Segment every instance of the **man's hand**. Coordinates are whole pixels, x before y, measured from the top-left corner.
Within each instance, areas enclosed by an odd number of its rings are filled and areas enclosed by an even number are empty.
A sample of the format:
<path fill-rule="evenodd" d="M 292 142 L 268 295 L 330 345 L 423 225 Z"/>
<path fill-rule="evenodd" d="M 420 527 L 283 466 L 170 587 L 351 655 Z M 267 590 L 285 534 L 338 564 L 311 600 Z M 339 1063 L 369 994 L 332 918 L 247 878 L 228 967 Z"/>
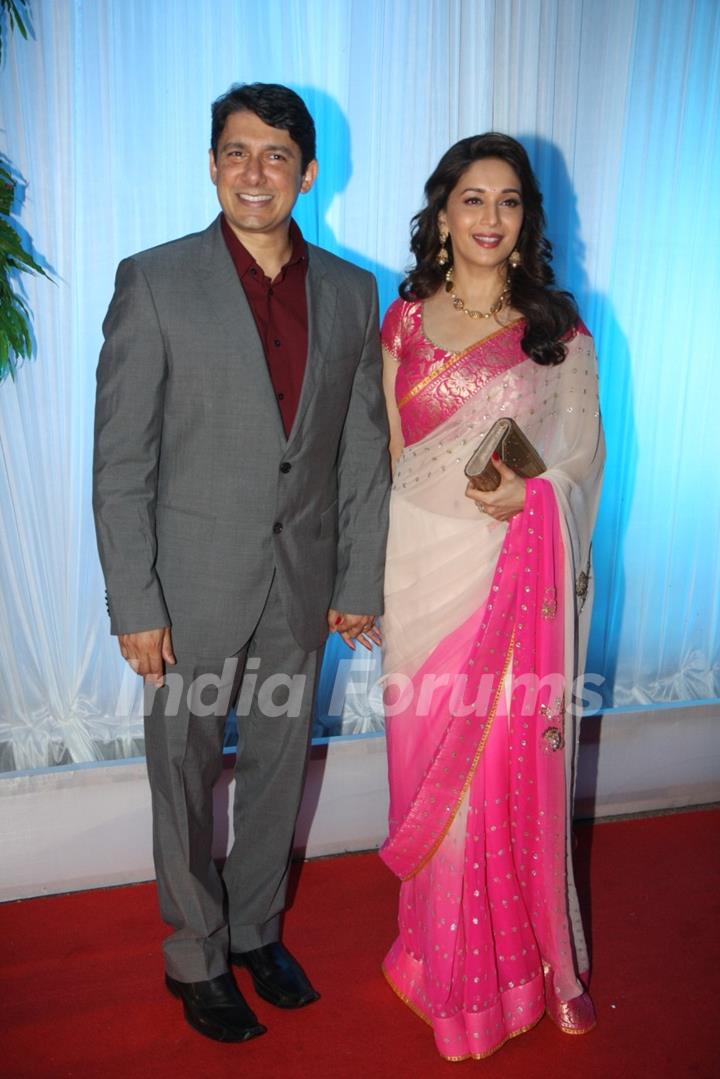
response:
<path fill-rule="evenodd" d="M 380 630 L 375 625 L 375 616 L 365 614 L 357 615 L 340 612 L 331 608 L 328 612 L 328 625 L 331 632 L 339 632 L 345 642 L 351 650 L 355 651 L 355 640 L 359 641 L 367 650 L 371 651 L 374 644 L 381 645 L 382 641 Z"/>
<path fill-rule="evenodd" d="M 164 672 L 166 663 L 174 665 L 176 660 L 173 652 L 170 627 L 166 627 L 135 633 L 119 635 L 118 640 L 122 656 L 128 662 L 132 669 L 148 683 L 159 687 L 164 684 Z"/>

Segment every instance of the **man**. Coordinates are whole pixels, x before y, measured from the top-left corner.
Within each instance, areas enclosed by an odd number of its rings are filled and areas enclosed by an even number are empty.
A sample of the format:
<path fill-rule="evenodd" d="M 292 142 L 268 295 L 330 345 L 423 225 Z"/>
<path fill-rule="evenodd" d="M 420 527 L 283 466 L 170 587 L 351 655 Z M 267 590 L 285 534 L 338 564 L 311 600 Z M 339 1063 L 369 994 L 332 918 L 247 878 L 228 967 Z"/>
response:
<path fill-rule="evenodd" d="M 162 916 L 175 930 L 164 943 L 167 988 L 182 1001 L 187 1022 L 207 1037 L 239 1042 L 265 1032 L 234 983 L 229 964 L 247 968 L 258 995 L 281 1008 L 301 1007 L 319 996 L 279 938 L 292 840 L 305 771 L 315 679 L 328 628 L 369 647 L 380 639 L 373 618 L 381 612 L 388 483 L 387 430 L 381 398 L 376 289 L 371 275 L 304 241 L 291 216 L 298 195 L 310 191 L 317 174 L 314 124 L 301 98 L 282 85 L 235 85 L 212 106 L 210 173 L 223 212 L 207 230 L 128 258 L 119 266 L 98 369 L 93 505 L 111 623 L 124 657 L 146 681 L 146 753 L 153 808 L 154 855 Z M 225 715 L 240 690 L 239 731 L 234 812 L 235 840 L 220 877 L 212 859 L 212 788 L 221 770 Z M 217 687 L 215 706 L 208 706 L 208 684 Z"/>

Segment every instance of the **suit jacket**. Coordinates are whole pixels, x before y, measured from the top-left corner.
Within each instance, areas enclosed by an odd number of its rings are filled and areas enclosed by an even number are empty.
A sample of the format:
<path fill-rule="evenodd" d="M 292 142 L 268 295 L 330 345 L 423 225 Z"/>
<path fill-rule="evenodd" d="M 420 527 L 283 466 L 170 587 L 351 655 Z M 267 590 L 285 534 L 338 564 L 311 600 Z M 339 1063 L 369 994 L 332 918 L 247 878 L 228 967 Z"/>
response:
<path fill-rule="evenodd" d="M 219 218 L 206 230 L 124 259 L 118 268 L 115 292 L 103 325 L 104 341 L 97 373 L 93 506 L 112 632 L 118 634 L 171 625 L 176 646 L 194 653 L 230 655 L 243 646 L 257 622 L 276 570 L 290 628 L 301 647 L 313 651 L 326 639 L 328 607 L 355 613 L 381 613 L 389 479 L 386 420 L 382 397 L 377 295 L 373 276 L 315 246 L 308 245 L 307 295 L 309 327 L 308 360 L 294 427 L 286 438 L 254 320 L 221 232 Z"/>

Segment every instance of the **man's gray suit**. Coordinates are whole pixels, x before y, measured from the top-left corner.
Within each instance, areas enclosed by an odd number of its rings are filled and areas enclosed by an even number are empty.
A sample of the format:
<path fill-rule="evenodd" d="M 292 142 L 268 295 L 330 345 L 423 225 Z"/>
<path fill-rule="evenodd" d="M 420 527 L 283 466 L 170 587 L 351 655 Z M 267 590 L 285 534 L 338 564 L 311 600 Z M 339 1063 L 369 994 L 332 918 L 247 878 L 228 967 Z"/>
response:
<path fill-rule="evenodd" d="M 98 369 L 93 505 L 113 634 L 124 634 L 171 625 L 177 667 L 168 669 L 188 681 L 200 673 L 220 674 L 226 657 L 237 656 L 236 691 L 248 652 L 260 661 L 258 684 L 271 673 L 300 674 L 309 680 L 301 717 L 263 717 L 255 701 L 248 719 L 240 718 L 235 848 L 225 868 L 232 950 L 249 950 L 277 937 L 277 915 L 284 903 L 288 851 L 302 787 L 303 762 L 307 753 L 310 692 L 327 629 L 327 610 L 381 614 L 388 483 L 387 431 L 381 391 L 376 289 L 371 275 L 315 246 L 307 245 L 308 356 L 300 402 L 293 427 L 286 438 L 255 322 L 222 235 L 219 218 L 206 230 L 124 260 L 118 270 L 115 293 L 103 327 L 105 340 Z M 228 968 L 222 888 L 210 858 L 212 783 L 219 773 L 224 715 L 208 716 L 184 700 L 176 717 L 165 715 L 168 687 L 157 692 L 146 725 L 146 747 L 154 810 L 154 840 L 161 909 L 176 930 L 165 947 L 167 972 L 185 982 L 212 978 Z"/>

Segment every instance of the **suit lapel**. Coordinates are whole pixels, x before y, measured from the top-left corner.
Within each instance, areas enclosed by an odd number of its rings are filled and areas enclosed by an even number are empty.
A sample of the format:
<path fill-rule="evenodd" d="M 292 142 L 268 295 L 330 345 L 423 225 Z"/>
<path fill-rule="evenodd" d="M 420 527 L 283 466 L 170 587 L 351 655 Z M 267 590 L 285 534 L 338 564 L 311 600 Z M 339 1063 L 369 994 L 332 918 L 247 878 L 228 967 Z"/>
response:
<path fill-rule="evenodd" d="M 289 445 L 299 436 L 304 418 L 312 401 L 323 366 L 329 355 L 337 304 L 337 288 L 325 271 L 320 250 L 309 244 L 308 270 L 306 277 L 306 290 L 308 317 L 308 353 L 299 404 L 290 434 L 286 440 L 281 417 L 268 369 L 264 351 L 251 310 L 221 232 L 220 221 L 219 217 L 204 233 L 197 269 L 198 285 L 217 332 L 233 342 L 238 358 L 238 370 L 241 380 L 240 392 L 247 392 L 249 382 L 262 407 L 272 419 L 272 429 L 284 445 Z"/>
<path fill-rule="evenodd" d="M 316 390 L 322 368 L 328 357 L 332 339 L 332 331 L 336 315 L 337 299 L 337 288 L 323 268 L 318 249 L 308 244 L 308 269 L 306 277 L 306 290 L 308 317 L 308 353 L 300 399 L 292 428 L 288 437 L 288 447 L 298 437 L 304 419 Z"/>
<path fill-rule="evenodd" d="M 220 220 L 218 217 L 204 234 L 197 270 L 199 286 L 204 296 L 204 302 L 218 334 L 231 341 L 238 358 L 238 373 L 240 377 L 240 392 L 247 393 L 249 385 L 258 399 L 259 407 L 264 409 L 273 421 L 273 431 L 285 444 L 285 435 L 261 340 L 243 288 L 221 232 Z M 212 355 L 207 362 L 212 363 Z"/>

